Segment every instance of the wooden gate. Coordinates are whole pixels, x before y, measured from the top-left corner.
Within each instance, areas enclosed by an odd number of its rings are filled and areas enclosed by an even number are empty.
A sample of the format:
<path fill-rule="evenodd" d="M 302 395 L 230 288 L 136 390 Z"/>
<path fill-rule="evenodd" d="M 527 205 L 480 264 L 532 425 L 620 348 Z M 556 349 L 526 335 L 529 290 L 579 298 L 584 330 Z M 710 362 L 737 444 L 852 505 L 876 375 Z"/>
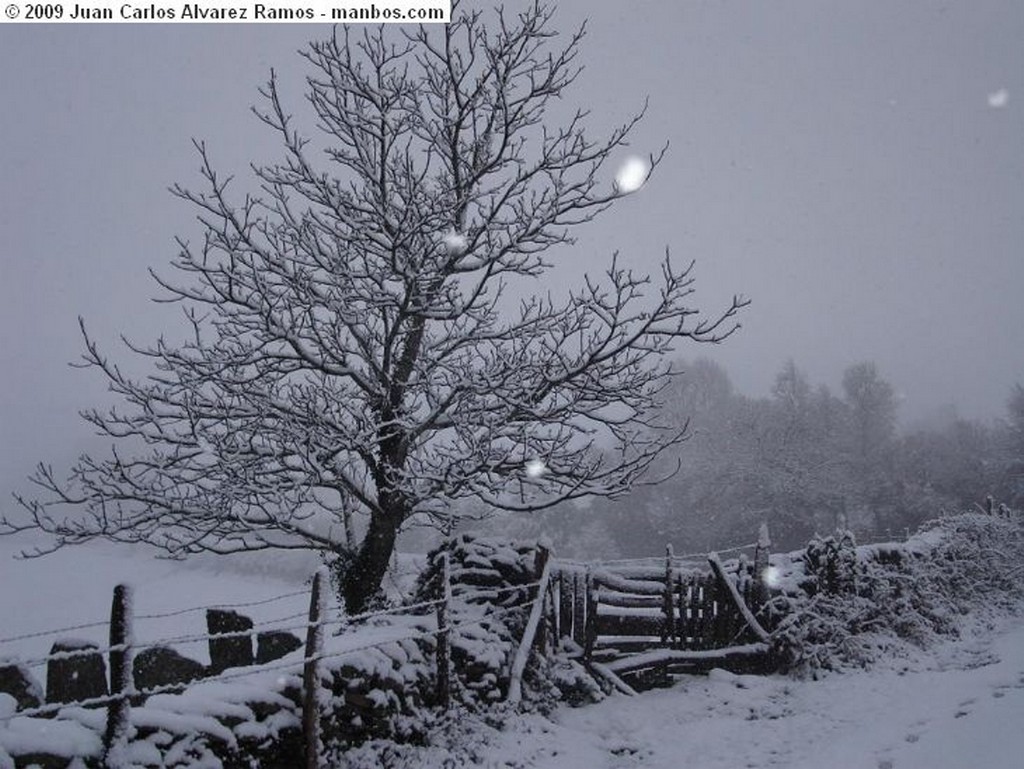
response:
<path fill-rule="evenodd" d="M 767 592 L 761 578 L 767 563 L 767 551 L 756 552 L 753 565 L 742 559 L 726 569 L 714 554 L 708 556 L 709 570 L 678 563 L 669 550 L 664 563 L 566 564 L 556 565 L 556 600 L 550 621 L 555 631 L 596 673 L 624 678 L 641 687 L 667 680 L 671 673 L 702 672 L 717 666 L 739 671 L 762 670 L 770 666 L 769 637 L 757 617 Z"/>

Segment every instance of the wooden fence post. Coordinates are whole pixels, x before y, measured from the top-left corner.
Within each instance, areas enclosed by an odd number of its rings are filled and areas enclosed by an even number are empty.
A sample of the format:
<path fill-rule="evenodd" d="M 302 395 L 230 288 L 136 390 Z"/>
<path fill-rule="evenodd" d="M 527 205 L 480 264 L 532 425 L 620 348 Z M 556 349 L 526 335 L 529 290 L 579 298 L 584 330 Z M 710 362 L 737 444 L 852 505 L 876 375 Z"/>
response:
<path fill-rule="evenodd" d="M 542 604 L 542 609 L 550 608 L 549 597 L 550 588 L 549 579 L 545 574 L 550 557 L 550 550 L 542 545 L 538 545 L 535 563 L 535 576 L 540 582 L 536 599 Z M 548 611 L 541 611 L 537 633 L 537 642 L 544 656 L 547 657 L 550 647 L 550 635 L 553 629 L 549 620 Z"/>
<path fill-rule="evenodd" d="M 669 644 L 673 642 L 675 637 L 675 630 L 673 592 L 673 562 L 674 552 L 671 544 L 666 544 L 665 574 L 665 586 L 663 596 L 663 609 L 665 620 L 662 632 L 662 644 Z"/>
<path fill-rule="evenodd" d="M 314 574 L 310 600 L 303 681 L 304 687 L 303 716 L 303 733 L 305 748 L 306 769 L 319 769 L 321 763 L 320 692 L 321 688 L 320 673 L 320 661 L 323 651 L 323 622 L 326 611 L 325 569 L 321 568 Z"/>
<path fill-rule="evenodd" d="M 437 608 L 437 623 L 438 627 L 436 659 L 437 669 L 437 693 L 439 703 L 444 710 L 449 710 L 451 705 L 451 678 L 452 680 L 450 645 L 450 606 L 452 596 L 450 574 L 449 552 L 446 548 L 441 554 L 440 591 L 440 602 Z"/>
<path fill-rule="evenodd" d="M 758 609 L 766 603 L 769 593 L 766 581 L 766 575 L 769 565 L 769 553 L 771 544 L 768 526 L 766 522 L 761 524 L 754 556 L 753 569 L 754 594 Z"/>
<path fill-rule="evenodd" d="M 588 565 L 585 575 L 585 627 L 584 660 L 589 662 L 593 653 L 597 638 L 597 612 L 598 606 L 597 591 L 592 573 Z"/>
<path fill-rule="evenodd" d="M 109 636 L 111 649 L 109 653 L 110 685 L 111 698 L 108 704 L 106 726 L 103 743 L 103 765 L 112 769 L 125 765 L 125 753 L 127 749 L 130 723 L 130 696 L 133 691 L 132 638 L 132 592 L 129 585 L 119 584 L 114 589 L 112 603 Z"/>

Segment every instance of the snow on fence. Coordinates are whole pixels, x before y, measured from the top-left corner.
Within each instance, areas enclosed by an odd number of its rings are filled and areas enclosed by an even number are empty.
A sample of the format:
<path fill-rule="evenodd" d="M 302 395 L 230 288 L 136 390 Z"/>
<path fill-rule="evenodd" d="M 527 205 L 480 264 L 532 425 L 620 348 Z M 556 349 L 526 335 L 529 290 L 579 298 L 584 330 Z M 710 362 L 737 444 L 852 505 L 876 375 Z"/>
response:
<path fill-rule="evenodd" d="M 4 729 L 20 719 L 51 718 L 63 711 L 81 716 L 77 709 L 106 707 L 105 723 L 87 718 L 102 736 L 100 755 L 104 766 L 122 766 L 128 745 L 131 710 L 155 695 L 181 693 L 192 684 L 232 681 L 276 672 L 278 683 L 301 680 L 302 741 L 304 765 L 311 769 L 323 764 L 322 717 L 326 709 L 321 695 L 321 662 L 399 643 L 434 638 L 438 706 L 448 708 L 451 702 L 452 666 L 449 638 L 454 631 L 477 625 L 513 611 L 525 611 L 544 605 L 546 591 L 538 589 L 534 597 L 511 606 L 496 609 L 479 618 L 451 624 L 451 580 L 445 552 L 443 576 L 437 599 L 351 616 L 328 617 L 324 569 L 317 572 L 311 585 L 308 613 L 293 614 L 257 623 L 231 610 L 267 604 L 307 593 L 297 591 L 243 604 L 193 607 L 174 612 L 135 615 L 129 585 L 115 587 L 110 619 L 51 630 L 0 638 L 0 648 L 15 641 L 58 636 L 81 630 L 109 626 L 110 644 L 102 648 L 90 642 L 57 640 L 50 654 L 35 659 L 0 661 L 0 674 L 7 670 L 14 676 L 32 666 L 47 665 L 47 702 L 36 694 L 35 703 L 19 698 L 15 710 L 0 709 L 0 759 L 4 754 Z M 194 676 L 154 686 L 136 687 L 138 654 L 147 650 L 167 649 L 170 644 L 208 642 L 211 660 L 209 668 L 179 655 L 177 659 L 192 662 Z M 383 640 L 332 650 L 325 649 L 324 629 L 362 621 L 434 609 L 437 625 L 410 632 L 388 632 Z M 206 610 L 209 633 L 181 635 L 145 643 L 135 642 L 132 631 L 135 620 L 159 619 Z M 265 650 L 252 658 L 252 637 L 257 628 L 270 628 L 258 637 L 278 639 L 276 658 Z M 487 592 L 496 595 L 513 591 L 520 593 L 542 587 L 540 581 Z M 281 633 L 307 632 L 304 646 L 293 636 L 293 643 L 281 645 Z M 301 663 L 287 656 L 305 646 Z M 221 621 L 220 632 L 214 630 L 211 617 Z M 109 690 L 104 655 L 109 659 Z M 57 682 L 62 679 L 73 684 L 62 688 Z M 30 690 L 32 678 L 25 676 L 25 687 Z M 359 632 L 348 636 L 358 640 Z M 280 677 L 291 672 L 292 679 Z M 0 695 L 5 692 L 0 679 Z"/>
<path fill-rule="evenodd" d="M 714 664 L 765 665 L 769 636 L 755 615 L 763 606 L 768 593 L 765 578 L 770 544 L 765 526 L 758 541 L 728 551 L 755 550 L 752 564 L 744 557 L 735 562 L 734 573 L 727 574 L 716 553 L 700 554 L 711 568 L 708 572 L 692 562 L 697 554 L 676 556 L 668 545 L 665 557 L 606 561 L 587 564 L 573 561 L 559 562 L 552 578 L 554 596 L 549 616 L 555 634 L 577 649 L 583 661 L 622 692 L 633 688 L 610 673 L 637 673 L 659 667 L 665 676 L 669 663 L 678 668 L 702 669 Z M 738 643 L 746 635 L 752 643 Z M 658 649 L 672 654 L 657 654 Z"/>

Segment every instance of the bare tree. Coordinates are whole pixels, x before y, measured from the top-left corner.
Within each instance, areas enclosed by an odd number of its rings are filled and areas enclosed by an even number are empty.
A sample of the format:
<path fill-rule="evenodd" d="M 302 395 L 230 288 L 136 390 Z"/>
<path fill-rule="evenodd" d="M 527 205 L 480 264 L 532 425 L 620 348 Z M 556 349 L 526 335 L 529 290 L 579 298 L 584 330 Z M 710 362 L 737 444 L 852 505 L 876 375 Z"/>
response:
<path fill-rule="evenodd" d="M 652 422 L 658 395 L 671 372 L 663 357 L 680 339 L 716 343 L 733 332 L 740 298 L 718 316 L 702 320 L 690 305 L 693 265 L 677 268 L 666 255 L 657 279 L 625 270 L 615 257 L 601 279 L 586 277 L 564 297 L 533 296 L 509 308 L 503 294 L 510 283 L 546 274 L 548 249 L 572 242 L 572 228 L 592 220 L 626 192 L 606 181 L 613 153 L 624 145 L 639 115 L 598 142 L 587 136 L 584 111 L 553 128 L 545 111 L 577 79 L 581 29 L 558 46 L 549 9 L 537 3 L 515 14 L 498 11 L 490 21 L 456 3 L 451 24 L 391 37 L 383 29 L 357 34 L 341 29 L 303 54 L 315 71 L 307 82 L 321 150 L 295 128 L 272 73 L 256 115 L 282 139 L 286 156 L 276 164 L 254 167 L 261 191 L 233 201 L 200 142 L 205 191 L 173 190 L 196 208 L 206 236 L 200 247 L 181 240 L 173 279 L 153 275 L 192 323 L 188 342 L 127 347 L 152 363 L 153 373 L 141 380 L 131 378 L 105 356 L 85 331 L 85 362 L 101 371 L 125 408 L 85 413 L 86 419 L 118 445 L 109 457 L 82 457 L 65 482 L 42 464 L 33 479 L 45 491 L 40 499 L 20 498 L 26 517 L 2 522 L 7 533 L 33 527 L 53 534 L 53 548 L 97 538 L 155 544 L 174 555 L 301 547 L 348 555 L 343 591 L 348 610 L 362 610 L 378 590 L 401 525 L 415 513 L 444 518 L 456 503 L 471 500 L 498 510 L 533 511 L 586 495 L 613 496 L 625 491 L 682 431 Z M 365 536 L 354 550 L 321 519 L 342 523 L 350 514 L 366 518 Z M 67 515 L 66 506 L 82 506 L 85 514 Z"/>

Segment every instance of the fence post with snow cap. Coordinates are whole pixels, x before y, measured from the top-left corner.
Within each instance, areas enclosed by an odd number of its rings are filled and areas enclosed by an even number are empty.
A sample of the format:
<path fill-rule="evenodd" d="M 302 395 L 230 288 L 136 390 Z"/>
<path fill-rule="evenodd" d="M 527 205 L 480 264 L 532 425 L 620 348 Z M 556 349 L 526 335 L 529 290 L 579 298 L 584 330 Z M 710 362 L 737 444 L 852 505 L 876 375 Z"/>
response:
<path fill-rule="evenodd" d="M 303 677 L 303 735 L 307 769 L 318 769 L 321 763 L 320 694 L 321 687 L 320 674 L 320 658 L 323 653 L 323 624 L 326 611 L 325 568 L 320 568 L 314 575 L 312 585 L 309 610 Z"/>
<path fill-rule="evenodd" d="M 769 555 L 771 543 L 767 522 L 761 524 L 757 543 L 754 555 L 753 568 L 754 594 L 759 609 L 766 603 L 769 593 L 766 577 L 769 565 Z"/>
<path fill-rule="evenodd" d="M 107 708 L 107 719 L 103 742 L 103 764 L 106 769 L 118 769 L 125 765 L 130 723 L 130 697 L 133 692 L 133 672 L 132 591 L 130 585 L 120 584 L 114 588 L 111 612 L 109 638 L 110 642 L 109 661 L 111 699 Z"/>

